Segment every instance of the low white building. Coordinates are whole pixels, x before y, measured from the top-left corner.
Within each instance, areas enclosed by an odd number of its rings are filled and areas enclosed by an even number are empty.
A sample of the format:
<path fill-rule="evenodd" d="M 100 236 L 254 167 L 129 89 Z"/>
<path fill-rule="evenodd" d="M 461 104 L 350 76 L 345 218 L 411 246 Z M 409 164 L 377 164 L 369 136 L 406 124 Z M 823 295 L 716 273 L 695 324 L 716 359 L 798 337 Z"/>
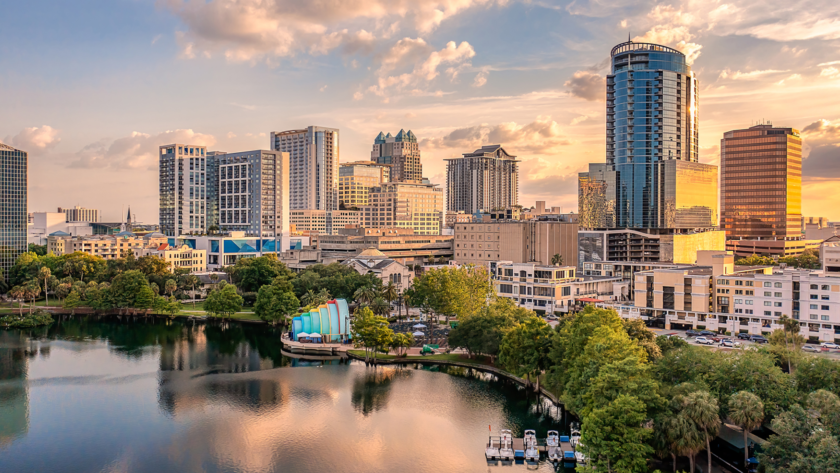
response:
<path fill-rule="evenodd" d="M 581 308 L 583 304 L 595 301 L 620 301 L 627 298 L 628 283 L 620 277 L 590 276 L 577 277 L 577 269 L 572 266 L 554 266 L 531 263 L 515 263 L 507 261 L 490 262 L 490 269 L 494 287 L 498 296 L 511 299 L 521 307 L 545 313 L 565 313 Z"/>
<path fill-rule="evenodd" d="M 28 243 L 39 245 L 46 245 L 48 236 L 57 232 L 62 232 L 72 236 L 85 236 L 93 234 L 92 226 L 87 222 L 68 222 L 65 212 L 34 212 L 32 223 L 28 225 Z"/>

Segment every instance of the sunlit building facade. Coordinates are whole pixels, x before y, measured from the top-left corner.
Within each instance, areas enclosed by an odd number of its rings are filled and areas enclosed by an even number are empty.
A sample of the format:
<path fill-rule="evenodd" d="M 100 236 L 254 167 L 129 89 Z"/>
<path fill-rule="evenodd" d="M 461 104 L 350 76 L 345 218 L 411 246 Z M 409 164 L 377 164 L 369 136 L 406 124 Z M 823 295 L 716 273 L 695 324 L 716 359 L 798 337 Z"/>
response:
<path fill-rule="evenodd" d="M 207 186 L 208 188 L 206 147 L 202 146 L 182 144 L 172 144 L 159 147 L 159 216 L 161 232 L 168 236 L 176 237 L 185 234 L 204 232 L 209 225 L 206 216 Z"/>
<path fill-rule="evenodd" d="M 420 151 L 417 138 L 410 129 L 407 133 L 403 129 L 394 137 L 390 133 L 386 135 L 381 132 L 375 139 L 370 159 L 378 163 L 392 166 L 390 180 L 394 182 L 413 182 L 418 183 L 422 182 L 422 168 Z"/>
<path fill-rule="evenodd" d="M 324 210 L 329 211 L 338 209 L 339 145 L 339 129 L 310 126 L 305 129 L 291 130 L 280 132 L 272 132 L 270 136 L 271 149 L 289 153 L 290 157 L 290 209 L 295 210 L 301 209 Z"/>
<path fill-rule="evenodd" d="M 797 240 L 802 237 L 801 224 L 802 141 L 798 130 L 791 128 L 777 128 L 766 123 L 745 129 L 726 132 L 721 142 L 721 226 L 729 239 L 768 240 Z"/>
<path fill-rule="evenodd" d="M 339 207 L 345 209 L 353 209 L 368 204 L 370 188 L 377 186 L 383 182 L 390 181 L 391 164 L 381 164 L 371 161 L 355 161 L 341 164 L 339 170 Z"/>
<path fill-rule="evenodd" d="M 471 214 L 478 212 L 509 208 L 518 205 L 518 160 L 500 145 L 488 145 L 469 153 L 465 153 L 459 158 L 446 159 L 447 173 L 447 211 L 461 211 Z"/>

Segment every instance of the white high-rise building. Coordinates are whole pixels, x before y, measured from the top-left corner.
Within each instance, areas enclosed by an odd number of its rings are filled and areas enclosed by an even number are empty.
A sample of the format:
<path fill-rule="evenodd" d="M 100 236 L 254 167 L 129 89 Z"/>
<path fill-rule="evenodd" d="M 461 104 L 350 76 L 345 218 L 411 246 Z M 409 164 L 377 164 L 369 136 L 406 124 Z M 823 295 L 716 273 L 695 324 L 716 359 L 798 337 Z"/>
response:
<path fill-rule="evenodd" d="M 202 146 L 181 144 L 172 144 L 159 147 L 159 184 L 160 196 L 159 215 L 161 232 L 168 236 L 176 237 L 184 234 L 205 232 L 209 224 L 206 218 L 207 181 L 206 176 L 206 147 Z"/>
<path fill-rule="evenodd" d="M 248 235 L 266 238 L 278 238 L 289 231 L 289 154 L 284 152 L 261 150 L 230 153 L 215 152 L 214 156 L 218 183 L 218 225 L 223 232 L 244 232 Z"/>
<path fill-rule="evenodd" d="M 339 140 L 339 129 L 311 126 L 305 129 L 293 130 L 271 133 L 271 146 L 273 150 L 289 153 L 290 171 L 290 210 L 323 210 L 327 211 L 338 210 Z"/>
<path fill-rule="evenodd" d="M 100 211 L 96 209 L 89 209 L 78 206 L 71 208 L 58 208 L 57 212 L 65 214 L 66 222 L 86 222 L 95 223 L 100 221 Z"/>
<path fill-rule="evenodd" d="M 447 211 L 462 211 L 466 213 L 473 214 L 481 210 L 488 211 L 508 208 L 518 204 L 518 161 L 515 156 L 509 155 L 501 145 L 488 145 L 470 153 L 464 153 L 462 158 L 446 159 L 447 165 Z"/>

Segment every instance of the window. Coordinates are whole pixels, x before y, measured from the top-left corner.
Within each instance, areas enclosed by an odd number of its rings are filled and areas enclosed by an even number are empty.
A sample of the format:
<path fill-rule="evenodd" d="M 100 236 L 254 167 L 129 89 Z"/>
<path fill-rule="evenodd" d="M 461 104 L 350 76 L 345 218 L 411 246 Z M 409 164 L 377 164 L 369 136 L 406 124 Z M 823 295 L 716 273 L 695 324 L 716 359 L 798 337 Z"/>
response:
<path fill-rule="evenodd" d="M 810 319 L 815 320 L 819 319 L 818 318 L 818 315 L 816 314 L 810 314 Z"/>
<path fill-rule="evenodd" d="M 810 304 L 810 309 L 815 310 L 817 310 L 819 308 L 818 305 L 819 304 Z"/>
<path fill-rule="evenodd" d="M 764 315 L 766 316 L 770 316 L 771 315 L 771 311 L 764 311 Z"/>
<path fill-rule="evenodd" d="M 735 290 L 735 295 L 743 295 L 744 291 L 742 290 Z"/>
<path fill-rule="evenodd" d="M 735 283 L 736 286 L 743 286 L 744 281 L 740 280 L 736 280 Z"/>
<path fill-rule="evenodd" d="M 822 285 L 821 288 L 821 290 L 826 291 L 830 290 L 830 289 L 829 285 Z"/>
<path fill-rule="evenodd" d="M 820 297 L 816 294 L 811 294 L 810 297 L 811 300 L 818 300 L 819 298 Z"/>
<path fill-rule="evenodd" d="M 827 305 L 821 305 L 821 310 L 830 310 L 830 307 Z"/>
<path fill-rule="evenodd" d="M 751 309 L 746 309 L 746 314 L 753 314 L 753 310 Z"/>
<path fill-rule="evenodd" d="M 782 307 L 782 303 L 780 302 L 774 302 L 774 307 Z"/>
<path fill-rule="evenodd" d="M 772 302 L 770 301 L 764 301 L 764 306 L 771 306 L 772 304 Z"/>
<path fill-rule="evenodd" d="M 830 300 L 830 296 L 828 295 L 822 295 L 821 298 L 821 300 L 826 301 Z"/>
<path fill-rule="evenodd" d="M 734 303 L 737 304 L 742 304 L 743 302 L 743 300 L 741 299 L 734 299 Z"/>
<path fill-rule="evenodd" d="M 771 282 L 764 282 L 764 287 L 771 287 Z"/>
<path fill-rule="evenodd" d="M 827 315 L 822 315 L 820 320 L 827 321 L 829 320 L 829 316 Z"/>
<path fill-rule="evenodd" d="M 818 290 L 819 288 L 819 286 L 815 284 L 811 284 L 810 287 L 811 290 Z"/>
<path fill-rule="evenodd" d="M 765 291 L 764 294 L 765 297 L 771 297 L 772 295 L 773 294 L 769 291 Z"/>
<path fill-rule="evenodd" d="M 753 281 L 746 281 L 746 284 L 744 285 L 751 287 L 755 284 L 754 283 Z"/>
<path fill-rule="evenodd" d="M 774 297 L 780 298 L 782 297 L 782 293 L 780 292 L 775 292 L 774 295 Z"/>
<path fill-rule="evenodd" d="M 749 299 L 747 300 L 745 300 L 745 304 L 748 305 L 753 305 L 753 300 Z"/>
<path fill-rule="evenodd" d="M 780 282 L 776 282 L 775 284 L 774 282 L 774 287 L 777 288 L 782 288 L 782 283 Z"/>

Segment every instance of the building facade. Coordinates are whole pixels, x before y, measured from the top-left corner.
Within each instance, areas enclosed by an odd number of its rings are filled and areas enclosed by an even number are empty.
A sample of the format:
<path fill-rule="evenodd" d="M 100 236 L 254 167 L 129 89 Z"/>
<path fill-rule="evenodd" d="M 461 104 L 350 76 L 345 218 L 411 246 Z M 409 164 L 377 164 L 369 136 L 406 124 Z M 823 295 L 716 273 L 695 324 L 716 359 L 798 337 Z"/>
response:
<path fill-rule="evenodd" d="M 251 235 L 247 235 L 243 232 L 232 232 L 228 235 L 222 236 L 185 236 L 177 239 L 171 238 L 166 241 L 170 246 L 180 248 L 185 245 L 193 249 L 206 251 L 206 269 L 214 271 L 235 264 L 240 258 L 250 258 L 268 255 L 280 255 L 283 251 L 300 249 L 310 244 L 310 238 L 306 236 L 291 236 L 286 234 L 276 238 L 262 238 Z"/>
<path fill-rule="evenodd" d="M 47 237 L 51 234 L 58 231 L 62 231 L 74 236 L 92 235 L 93 231 L 92 224 L 88 222 L 68 221 L 64 212 L 32 212 L 33 220 L 32 224 L 28 225 L 28 243 L 39 245 L 46 245 Z"/>
<path fill-rule="evenodd" d="M 491 272 L 494 287 L 498 296 L 508 298 L 521 307 L 549 314 L 556 313 L 566 313 L 579 307 L 588 299 L 596 299 L 604 301 L 622 300 L 626 294 L 627 283 L 622 281 L 621 277 L 577 276 L 575 266 L 554 266 L 529 263 L 514 263 L 507 260 L 491 263 Z"/>
<path fill-rule="evenodd" d="M 371 160 L 377 163 L 392 166 L 390 178 L 391 182 L 411 182 L 418 183 L 422 182 L 422 171 L 421 158 L 418 141 L 416 137 L 410 129 L 407 133 L 403 129 L 394 137 L 389 132 L 386 136 L 381 132 L 375 139 L 371 155 Z"/>
<path fill-rule="evenodd" d="M 28 189 L 28 156 L 27 152 L 19 150 L 0 142 L 0 268 L 3 272 L 3 277 L 8 278 L 9 270 L 14 264 L 17 257 L 28 250 L 27 237 L 28 211 L 27 207 Z"/>
<path fill-rule="evenodd" d="M 289 154 L 290 170 L 290 210 L 308 209 L 329 211 L 338 209 L 339 145 L 339 129 L 311 126 L 305 129 L 293 130 L 271 133 L 271 149 Z"/>
<path fill-rule="evenodd" d="M 472 214 L 482 210 L 487 211 L 518 206 L 518 161 L 515 156 L 509 154 L 499 145 L 488 145 L 470 153 L 466 153 L 460 158 L 446 159 L 447 167 L 447 211 L 461 211 Z"/>
<path fill-rule="evenodd" d="M 172 144 L 159 147 L 159 192 L 160 196 L 159 215 L 161 230 L 165 235 L 176 237 L 184 234 L 205 232 L 209 225 L 206 217 L 207 185 L 207 166 L 206 147 L 202 146 L 181 144 Z"/>
<path fill-rule="evenodd" d="M 785 240 L 802 238 L 801 221 L 802 142 L 798 130 L 790 128 L 779 128 L 763 124 L 748 128 L 726 132 L 721 142 L 721 227 L 730 239 Z"/>
<path fill-rule="evenodd" d="M 218 226 L 225 232 L 244 232 L 249 235 L 265 238 L 277 238 L 289 230 L 290 173 L 289 154 L 285 152 L 255 150 L 235 153 L 216 153 L 214 157 L 215 171 L 218 176 L 218 209 L 219 219 Z"/>
<path fill-rule="evenodd" d="M 463 224 L 456 224 L 454 234 L 454 258 L 457 263 L 462 264 L 488 265 L 495 261 L 510 261 L 514 263 L 538 263 L 544 265 L 551 265 L 553 256 L 558 254 L 563 257 L 562 265 L 577 266 L 578 224 L 573 222 L 528 220 L 523 221 L 487 222 Z"/>
<path fill-rule="evenodd" d="M 584 229 L 578 233 L 578 260 L 580 264 L 589 263 L 620 262 L 692 264 L 696 264 L 698 252 L 705 250 L 724 251 L 727 245 L 724 232 L 714 231 L 683 233 L 648 233 L 631 229 L 597 230 Z"/>
<path fill-rule="evenodd" d="M 192 248 L 186 245 L 179 246 L 171 246 L 165 243 L 156 249 L 148 251 L 148 254 L 160 257 L 167 263 L 169 270 L 174 272 L 177 269 L 186 270 L 192 273 L 198 273 L 205 272 L 207 259 L 206 251 Z"/>
<path fill-rule="evenodd" d="M 441 233 L 443 214 L 443 191 L 435 185 L 428 184 L 401 182 L 387 182 L 370 189 L 368 205 L 360 207 L 360 226 L 367 228 L 402 228 L 414 230 L 417 234 L 430 235 L 437 235 Z"/>
<path fill-rule="evenodd" d="M 62 231 L 57 231 L 47 237 L 47 253 L 53 253 L 57 256 L 78 252 L 82 252 L 108 260 L 124 258 L 131 252 L 138 258 L 154 252 L 167 243 L 167 237 L 161 233 L 152 233 L 141 237 L 131 232 L 126 231 L 113 235 L 74 236 Z"/>
<path fill-rule="evenodd" d="M 324 260 L 330 259 L 340 261 L 345 261 L 370 248 L 374 248 L 389 257 L 403 264 L 423 264 L 431 258 L 438 260 L 448 260 L 453 258 L 453 235 L 421 235 L 411 229 L 401 228 L 343 228 L 335 235 L 318 236 L 316 244 Z"/>
<path fill-rule="evenodd" d="M 300 234 L 309 234 L 313 233 L 324 234 L 336 234 L 339 230 L 344 228 L 349 225 L 354 226 L 358 226 L 360 222 L 360 211 L 338 210 L 329 212 L 317 210 L 294 210 L 290 212 L 290 223 L 294 228 L 295 233 Z"/>
<path fill-rule="evenodd" d="M 374 248 L 368 248 L 355 257 L 349 259 L 341 263 L 352 268 L 361 275 L 373 274 L 382 281 L 383 285 L 390 283 L 394 284 L 400 294 L 405 290 L 409 288 L 414 278 L 414 272 L 410 270 L 403 264 L 389 257 L 380 251 Z"/>
<path fill-rule="evenodd" d="M 86 222 L 95 223 L 100 221 L 100 211 L 96 209 L 89 209 L 82 207 L 76 206 L 72 208 L 58 208 L 57 212 L 65 214 L 67 222 Z"/>
<path fill-rule="evenodd" d="M 355 161 L 341 164 L 339 170 L 339 205 L 341 209 L 349 210 L 356 209 L 369 203 L 369 193 L 371 188 L 390 181 L 391 164 L 379 164 L 373 161 Z"/>

